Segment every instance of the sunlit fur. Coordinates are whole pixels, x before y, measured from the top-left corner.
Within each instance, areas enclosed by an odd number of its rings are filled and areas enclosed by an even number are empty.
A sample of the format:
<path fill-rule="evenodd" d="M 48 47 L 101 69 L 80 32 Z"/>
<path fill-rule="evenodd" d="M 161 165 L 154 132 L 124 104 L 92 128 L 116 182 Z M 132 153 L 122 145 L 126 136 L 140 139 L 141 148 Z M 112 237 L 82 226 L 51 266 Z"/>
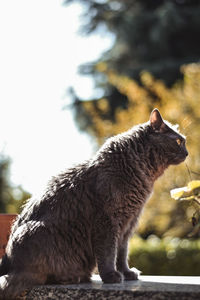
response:
<path fill-rule="evenodd" d="M 132 280 L 137 279 L 137 272 L 129 270 L 127 260 L 127 248 L 128 240 L 137 223 L 142 208 L 152 192 L 155 180 L 159 177 L 170 164 L 177 164 L 183 161 L 187 155 L 187 151 L 185 147 L 184 137 L 169 124 L 164 123 L 158 111 L 153 111 L 155 124 L 151 121 L 133 128 L 127 132 L 108 139 L 92 159 L 82 164 L 67 170 L 51 180 L 43 196 L 37 199 L 33 198 L 29 200 L 18 217 L 12 228 L 12 232 L 0 268 L 0 295 L 2 299 L 14 297 L 37 284 L 58 283 L 73 283 L 86 282 L 90 280 L 91 274 L 97 264 L 101 278 L 106 283 L 116 283 L 125 280 Z M 177 138 L 183 139 L 183 143 L 181 147 L 176 142 Z"/>

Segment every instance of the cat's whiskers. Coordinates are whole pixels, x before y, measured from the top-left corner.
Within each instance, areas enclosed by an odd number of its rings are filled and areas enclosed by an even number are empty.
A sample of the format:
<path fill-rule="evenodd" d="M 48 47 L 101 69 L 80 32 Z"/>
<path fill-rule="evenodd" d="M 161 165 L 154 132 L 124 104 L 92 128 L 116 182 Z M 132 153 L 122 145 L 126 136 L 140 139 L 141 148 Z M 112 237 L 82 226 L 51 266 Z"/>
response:
<path fill-rule="evenodd" d="M 186 168 L 188 172 L 189 176 L 191 182 L 192 180 L 192 178 L 191 173 L 192 173 L 190 169 L 189 168 L 188 163 L 187 165 L 186 160 L 185 162 Z M 199 175 L 200 175 L 200 174 L 199 173 Z"/>
<path fill-rule="evenodd" d="M 190 173 L 200 176 L 200 173 L 194 171 L 190 171 L 192 172 Z"/>
<path fill-rule="evenodd" d="M 192 179 L 192 174 L 199 176 L 200 176 L 200 173 L 199 173 L 195 171 L 191 170 L 185 160 L 185 164 L 190 178 L 191 181 Z"/>

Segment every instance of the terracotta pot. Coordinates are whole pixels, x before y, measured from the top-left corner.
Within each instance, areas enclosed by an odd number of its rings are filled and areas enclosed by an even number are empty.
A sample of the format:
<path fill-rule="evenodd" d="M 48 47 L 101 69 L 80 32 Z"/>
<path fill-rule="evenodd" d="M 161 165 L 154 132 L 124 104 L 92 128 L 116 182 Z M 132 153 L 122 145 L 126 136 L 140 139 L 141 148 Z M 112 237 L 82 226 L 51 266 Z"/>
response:
<path fill-rule="evenodd" d="M 7 244 L 10 232 L 11 225 L 14 220 L 15 219 L 17 215 L 15 214 L 0 214 L 0 258 L 4 255 L 6 246 Z"/>

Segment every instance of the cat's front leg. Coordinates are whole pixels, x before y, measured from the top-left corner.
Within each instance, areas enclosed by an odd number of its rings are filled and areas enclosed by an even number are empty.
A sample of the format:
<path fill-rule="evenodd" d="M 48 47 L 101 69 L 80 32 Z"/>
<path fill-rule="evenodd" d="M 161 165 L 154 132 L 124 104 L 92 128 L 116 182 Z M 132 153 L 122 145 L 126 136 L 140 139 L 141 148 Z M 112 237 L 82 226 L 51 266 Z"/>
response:
<path fill-rule="evenodd" d="M 119 240 L 118 244 L 117 259 L 117 270 L 118 270 L 124 275 L 124 279 L 127 280 L 136 280 L 138 279 L 139 271 L 137 273 L 137 270 L 133 271 L 129 269 L 128 262 L 128 236 L 125 236 L 123 239 Z"/>
<path fill-rule="evenodd" d="M 120 272 L 116 270 L 116 266 L 117 246 L 117 233 L 115 233 L 111 230 L 109 230 L 109 227 L 105 228 L 104 225 L 100 230 L 98 227 L 98 231 L 95 238 L 94 243 L 99 273 L 101 278 L 104 283 L 119 283 L 123 280 L 123 276 Z"/>

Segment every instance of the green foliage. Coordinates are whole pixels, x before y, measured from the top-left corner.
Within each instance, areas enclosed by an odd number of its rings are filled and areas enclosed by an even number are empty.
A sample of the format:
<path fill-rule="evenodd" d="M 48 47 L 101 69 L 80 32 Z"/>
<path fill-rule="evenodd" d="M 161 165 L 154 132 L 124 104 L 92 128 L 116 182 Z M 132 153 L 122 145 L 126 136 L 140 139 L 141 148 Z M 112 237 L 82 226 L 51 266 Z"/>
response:
<path fill-rule="evenodd" d="M 129 262 L 130 267 L 135 267 L 140 270 L 141 270 L 143 275 L 160 275 L 183 276 L 200 276 L 200 240 L 193 241 L 186 239 L 177 239 L 179 238 L 169 239 L 170 238 L 160 239 L 155 236 L 150 236 L 147 240 L 143 240 L 137 236 L 132 239 L 130 243 Z"/>
<path fill-rule="evenodd" d="M 10 183 L 9 176 L 9 172 L 10 162 L 9 158 L 5 157 L 4 155 L 0 155 L 0 213 L 19 213 L 21 206 L 24 202 L 24 201 L 30 197 L 29 193 L 23 190 L 21 186 L 15 186 Z"/>

